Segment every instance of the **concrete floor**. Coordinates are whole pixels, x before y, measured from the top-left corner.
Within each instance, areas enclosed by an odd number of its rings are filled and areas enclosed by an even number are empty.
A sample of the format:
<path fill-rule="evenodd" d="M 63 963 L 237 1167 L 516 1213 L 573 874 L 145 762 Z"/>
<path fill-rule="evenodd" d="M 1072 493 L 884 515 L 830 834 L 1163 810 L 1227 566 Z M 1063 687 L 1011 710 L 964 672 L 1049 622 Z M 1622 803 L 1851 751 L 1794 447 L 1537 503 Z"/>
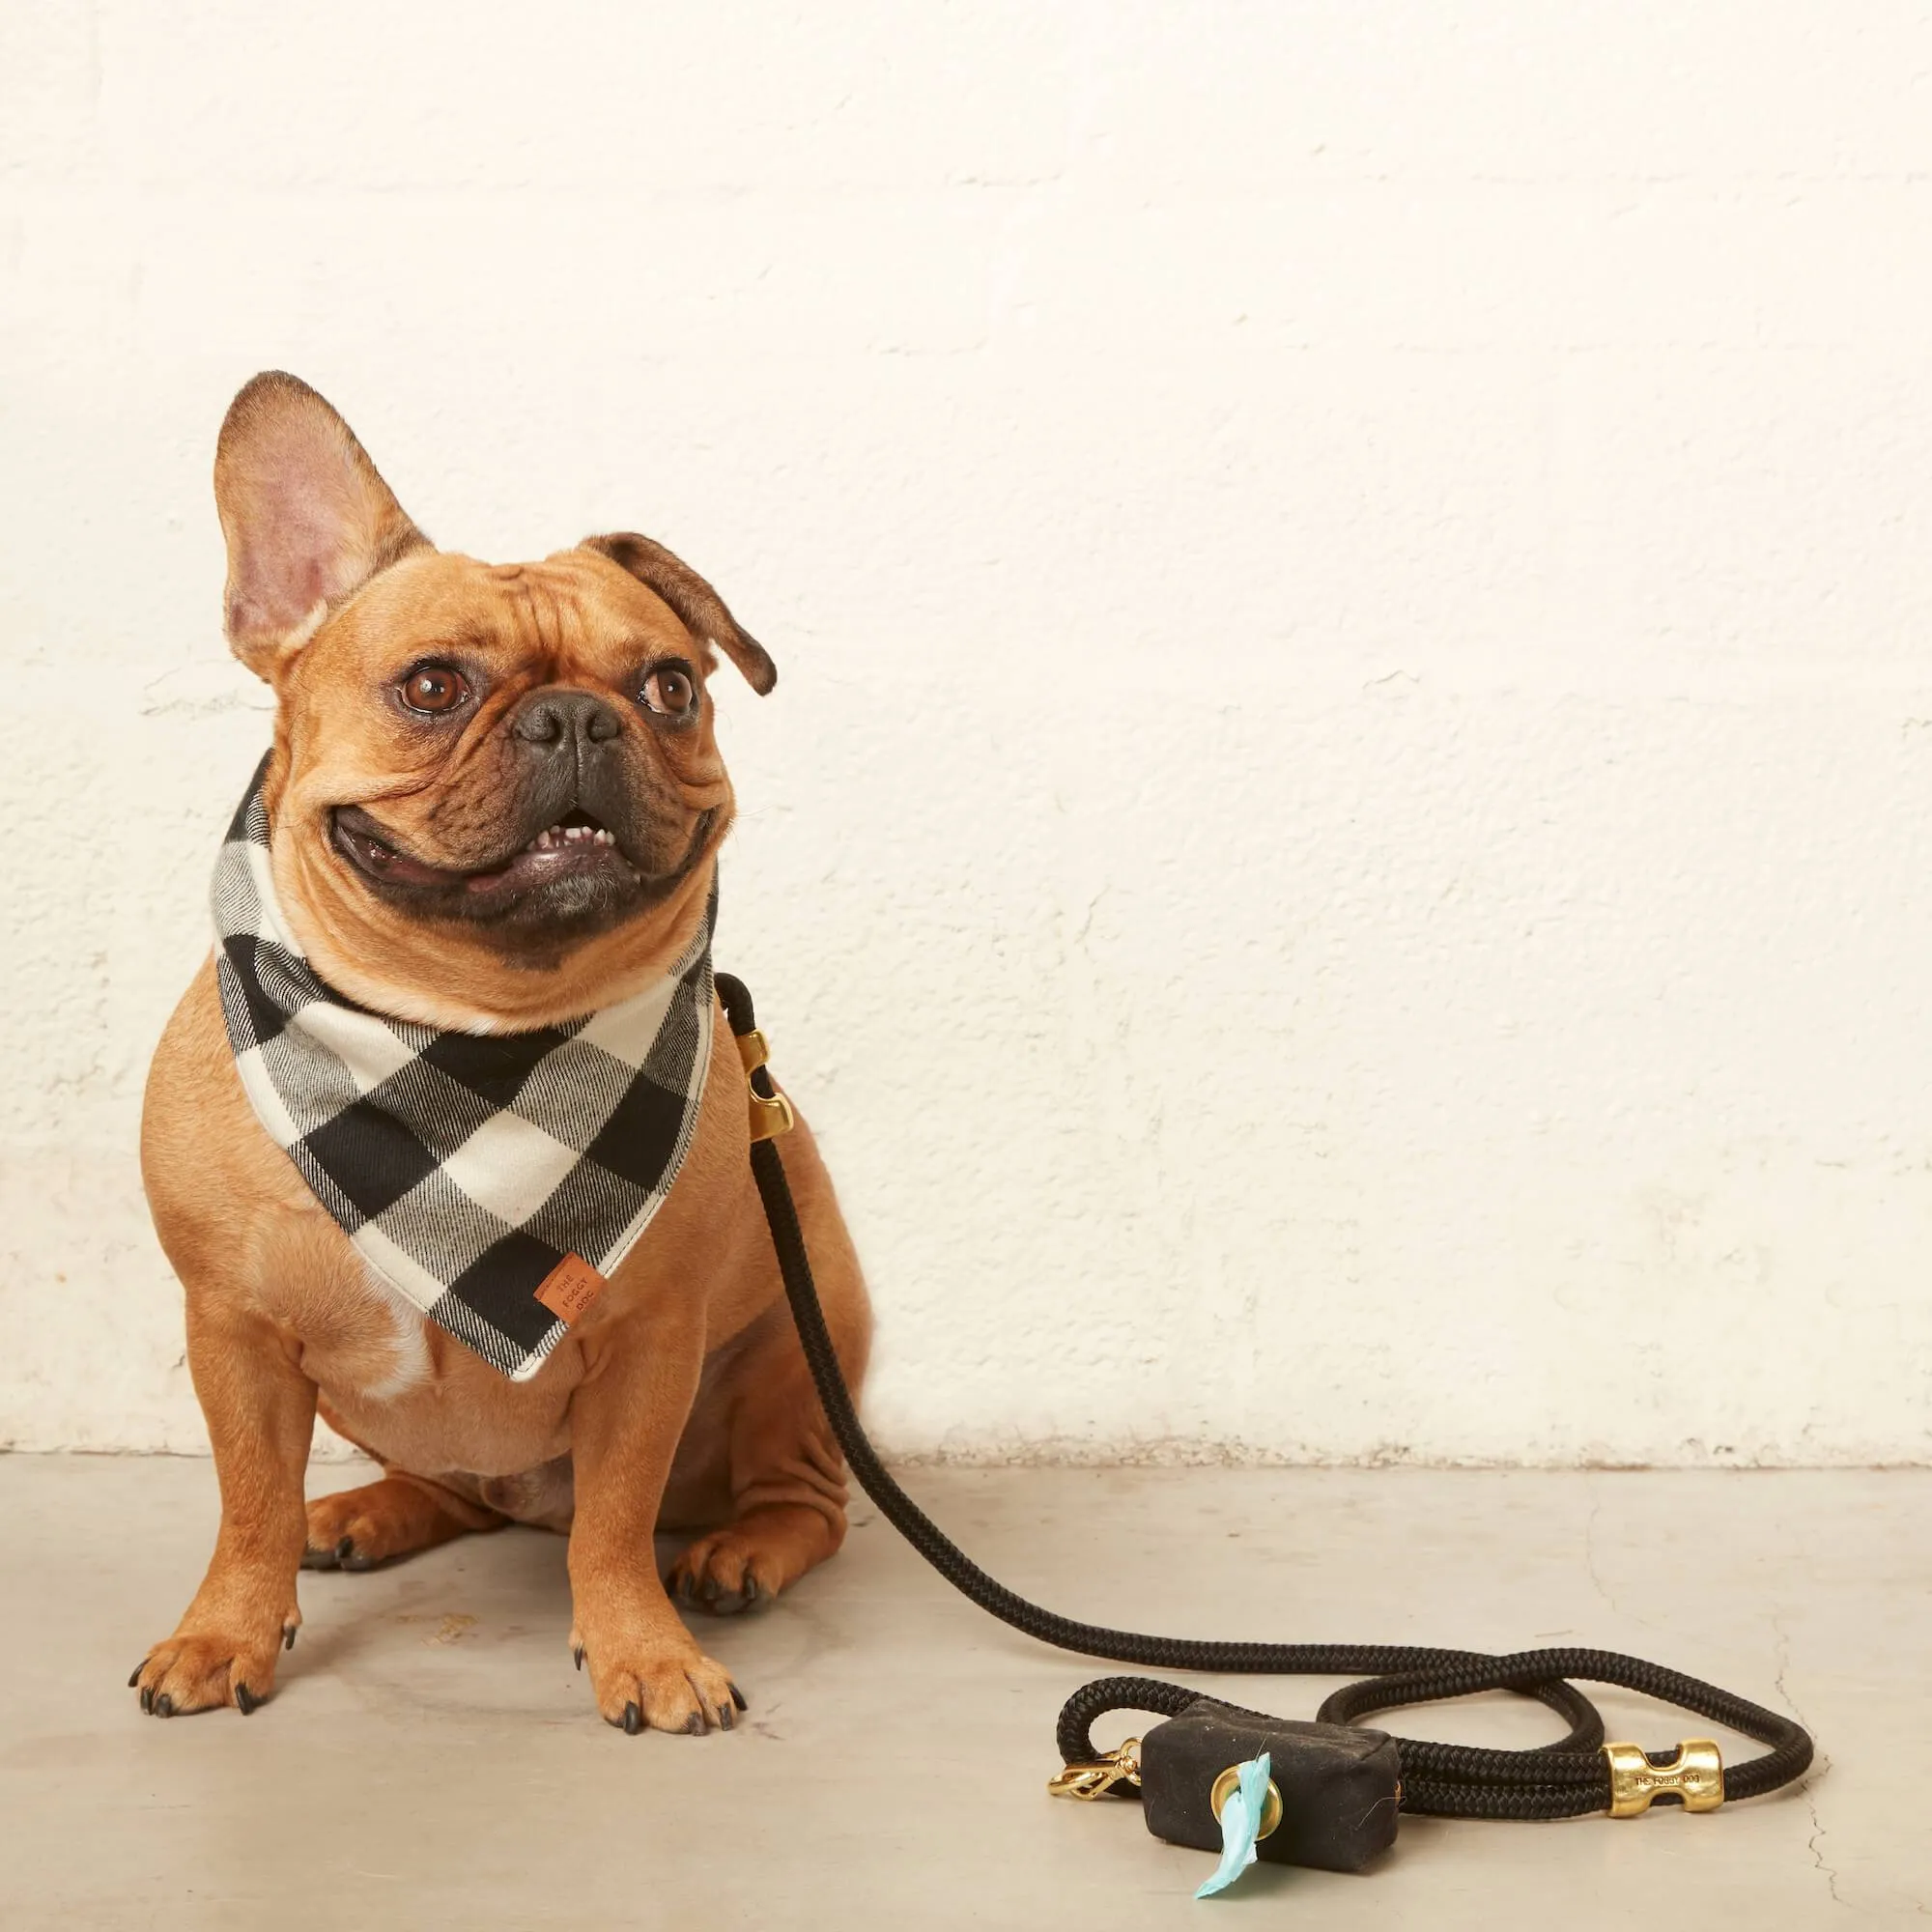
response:
<path fill-rule="evenodd" d="M 1098 1667 L 1032 1644 L 958 1600 L 877 1520 L 857 1528 L 843 1555 L 764 1614 L 704 1633 L 751 1697 L 750 1719 L 731 1736 L 627 1738 L 597 1721 L 568 1658 L 563 1544 L 534 1531 L 465 1541 L 382 1573 L 303 1577 L 304 1631 L 267 1710 L 164 1722 L 140 1718 L 124 1680 L 148 1643 L 167 1633 L 200 1575 L 215 1516 L 212 1467 L 196 1461 L 0 1457 L 0 1519 L 7 1526 L 0 1642 L 15 1666 L 0 1746 L 0 1926 L 237 1928 L 833 1926 L 1156 1927 L 1219 1917 L 1349 1928 L 1665 1925 L 1779 1929 L 1920 1918 L 1932 1910 L 1932 1473 L 1721 1474 L 1236 1471 L 912 1471 L 911 1487 L 992 1572 L 1065 1612 L 1168 1632 L 1429 1642 L 1491 1649 L 1574 1641 L 1649 1654 L 1804 1717 L 1826 1761 L 1804 1790 L 1711 1814 L 1538 1826 L 1406 1820 L 1395 1853 L 1361 1878 L 1263 1866 L 1218 1902 L 1190 1902 L 1209 1861 L 1151 1838 L 1134 1804 L 1074 1805 L 1045 1796 L 1059 1701 Z M 1549 1736 L 1546 1713 L 1500 1698 L 1401 1715 L 1409 1733 L 1524 1745 Z M 1611 1729 L 1656 1747 L 1709 1726 L 1609 1693 Z M 1324 1684 L 1226 1680 L 1220 1689 L 1287 1715 L 1311 1715 Z M 360 1469 L 317 1468 L 318 1489 L 360 1480 Z"/>

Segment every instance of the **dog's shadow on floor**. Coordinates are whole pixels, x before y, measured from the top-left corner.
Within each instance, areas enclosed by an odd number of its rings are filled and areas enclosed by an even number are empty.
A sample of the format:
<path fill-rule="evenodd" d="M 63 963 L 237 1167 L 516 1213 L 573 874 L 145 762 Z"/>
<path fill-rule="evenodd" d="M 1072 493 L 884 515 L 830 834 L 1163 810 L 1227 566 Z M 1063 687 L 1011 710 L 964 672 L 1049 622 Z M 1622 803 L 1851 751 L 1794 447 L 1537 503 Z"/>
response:
<path fill-rule="evenodd" d="M 428 1645 L 480 1644 L 526 1638 L 553 1627 L 558 1655 L 566 1658 L 571 1614 L 566 1538 L 545 1531 L 513 1525 L 485 1535 L 469 1537 L 362 1571 L 305 1571 L 300 1584 L 304 1618 L 294 1653 L 315 1668 L 338 1671 L 380 1655 Z"/>
<path fill-rule="evenodd" d="M 554 1654 L 566 1671 L 572 1614 L 565 1536 L 545 1530 L 512 1525 L 488 1534 L 467 1537 L 365 1571 L 304 1571 L 300 1584 L 304 1619 L 292 1654 L 282 1660 L 278 1688 L 293 1690 L 304 1676 L 326 1673 L 353 1681 L 356 1666 L 413 1657 L 421 1648 L 480 1650 L 533 1643 Z M 691 1539 L 687 1535 L 656 1537 L 653 1557 L 662 1577 Z"/>

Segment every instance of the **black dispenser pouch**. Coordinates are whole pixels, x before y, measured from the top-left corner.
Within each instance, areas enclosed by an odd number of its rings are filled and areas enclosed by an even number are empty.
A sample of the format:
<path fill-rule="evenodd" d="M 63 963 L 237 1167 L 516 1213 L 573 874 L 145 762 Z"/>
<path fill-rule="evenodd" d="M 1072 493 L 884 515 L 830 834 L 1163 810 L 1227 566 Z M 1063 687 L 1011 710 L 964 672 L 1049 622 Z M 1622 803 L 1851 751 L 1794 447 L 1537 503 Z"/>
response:
<path fill-rule="evenodd" d="M 1151 1727 L 1140 1742 L 1140 1778 L 1148 1830 L 1171 1842 L 1219 1854 L 1223 1837 L 1211 1795 L 1221 1775 L 1266 1750 L 1280 1801 L 1280 1823 L 1255 1846 L 1260 1860 L 1337 1871 L 1357 1872 L 1395 1841 L 1399 1817 L 1400 1767 L 1396 1742 L 1380 1731 L 1254 1716 L 1203 1697 L 1172 1719 Z"/>

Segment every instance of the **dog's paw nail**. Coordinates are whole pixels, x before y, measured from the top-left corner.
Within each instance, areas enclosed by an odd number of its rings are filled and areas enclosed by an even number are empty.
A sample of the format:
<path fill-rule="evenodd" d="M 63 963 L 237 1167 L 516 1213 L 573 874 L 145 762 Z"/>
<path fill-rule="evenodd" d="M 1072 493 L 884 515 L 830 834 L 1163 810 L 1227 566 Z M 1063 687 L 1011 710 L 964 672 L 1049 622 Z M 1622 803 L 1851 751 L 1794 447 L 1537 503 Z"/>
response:
<path fill-rule="evenodd" d="M 683 1728 L 686 1735 L 700 1736 L 704 1734 L 707 1728 L 705 1719 L 701 1711 L 694 1711 L 688 1719 Z"/>
<path fill-rule="evenodd" d="M 141 1690 L 139 1696 L 139 1707 L 144 1714 L 152 1715 L 154 1711 L 154 1694 L 152 1689 L 144 1687 Z"/>
<path fill-rule="evenodd" d="M 345 1562 L 355 1555 L 355 1546 L 353 1537 L 345 1535 L 335 1547 L 334 1555 L 338 1562 Z"/>
<path fill-rule="evenodd" d="M 292 1651 L 295 1645 L 298 1626 L 293 1625 L 286 1625 L 283 1632 L 285 1651 Z"/>
<path fill-rule="evenodd" d="M 729 1704 L 718 1706 L 715 1714 L 717 1725 L 721 1730 L 729 1731 L 734 1727 L 734 1714 Z"/>
<path fill-rule="evenodd" d="M 135 1688 L 138 1682 L 146 1663 L 146 1659 L 142 1659 L 141 1663 L 137 1664 L 128 1680 L 128 1688 Z"/>
<path fill-rule="evenodd" d="M 637 1735 L 645 1727 L 642 1714 L 639 1705 L 635 1701 L 627 1703 L 623 1715 L 622 1727 L 627 1735 Z"/>
<path fill-rule="evenodd" d="M 237 1684 L 235 1688 L 235 1701 L 238 1709 L 243 1717 L 250 1716 L 266 1700 L 253 1694 L 245 1684 Z"/>
<path fill-rule="evenodd" d="M 164 1719 L 173 1717 L 175 1708 L 170 1695 L 165 1692 L 155 1699 L 153 1708 L 154 1714 Z"/>
<path fill-rule="evenodd" d="M 572 1647 L 572 1654 L 577 1671 L 581 1672 L 583 1668 L 585 1654 L 584 1648 L 581 1644 Z"/>
<path fill-rule="evenodd" d="M 739 1688 L 734 1683 L 730 1683 L 728 1687 L 732 1700 L 738 1711 L 744 1712 L 749 1709 L 748 1703 Z"/>

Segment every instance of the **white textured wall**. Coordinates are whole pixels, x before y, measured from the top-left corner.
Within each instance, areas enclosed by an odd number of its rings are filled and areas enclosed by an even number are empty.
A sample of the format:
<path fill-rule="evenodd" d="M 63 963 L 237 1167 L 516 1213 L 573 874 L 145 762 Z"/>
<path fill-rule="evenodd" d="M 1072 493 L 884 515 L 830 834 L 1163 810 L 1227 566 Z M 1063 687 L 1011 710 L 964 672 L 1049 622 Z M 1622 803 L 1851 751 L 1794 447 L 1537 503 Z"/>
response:
<path fill-rule="evenodd" d="M 883 1313 L 875 1420 L 899 1450 L 1366 1459 L 1851 1462 L 1926 1458 L 1932 1227 L 1932 23 L 1923 5 L 1393 4 L 575 7 L 14 2 L 0 13 L 0 644 L 5 664 L 6 1082 L 0 1088 L 0 1437 L 26 1445 L 195 1446 L 177 1299 L 139 1204 L 133 1135 L 147 1052 L 200 951 L 212 845 L 266 734 L 261 694 L 223 657 L 209 460 L 228 394 L 259 366 L 293 367 L 340 404 L 416 517 L 444 544 L 516 557 L 627 524 L 663 536 L 715 577 L 782 666 L 773 700 L 720 686 L 746 817 L 729 860 L 720 961 L 752 980 L 787 1077 L 823 1126 Z"/>

